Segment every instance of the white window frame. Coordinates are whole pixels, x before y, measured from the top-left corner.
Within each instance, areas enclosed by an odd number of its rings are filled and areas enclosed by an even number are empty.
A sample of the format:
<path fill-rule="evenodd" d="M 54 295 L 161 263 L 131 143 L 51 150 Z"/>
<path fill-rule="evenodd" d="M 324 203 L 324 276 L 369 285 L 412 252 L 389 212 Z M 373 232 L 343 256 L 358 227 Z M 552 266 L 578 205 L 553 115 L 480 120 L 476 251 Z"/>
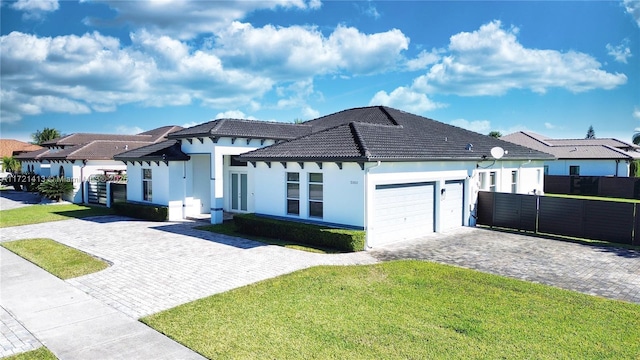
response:
<path fill-rule="evenodd" d="M 324 212 L 324 203 L 323 195 L 324 190 L 323 185 L 323 173 L 308 173 L 308 207 L 309 217 L 318 218 L 323 218 Z M 314 213 L 312 214 L 313 209 L 317 209 L 319 205 L 320 214 Z M 315 195 L 311 195 L 317 193 L 318 189 L 320 190 L 319 196 Z M 311 177 L 315 177 L 314 181 Z"/>
<path fill-rule="evenodd" d="M 152 184 L 152 169 L 150 168 L 143 168 L 142 171 L 142 197 L 143 201 L 151 202 L 152 200 L 152 195 L 153 191 Z M 148 178 L 147 175 L 147 171 L 148 173 Z"/>
<path fill-rule="evenodd" d="M 286 199 L 285 208 L 287 215 L 291 215 L 300 216 L 300 173 L 296 172 L 286 172 L 285 175 L 286 184 L 285 193 Z M 297 191 L 298 189 L 297 197 L 290 193 L 290 185 L 297 185 Z M 289 202 L 297 202 L 297 211 L 290 211 Z"/>

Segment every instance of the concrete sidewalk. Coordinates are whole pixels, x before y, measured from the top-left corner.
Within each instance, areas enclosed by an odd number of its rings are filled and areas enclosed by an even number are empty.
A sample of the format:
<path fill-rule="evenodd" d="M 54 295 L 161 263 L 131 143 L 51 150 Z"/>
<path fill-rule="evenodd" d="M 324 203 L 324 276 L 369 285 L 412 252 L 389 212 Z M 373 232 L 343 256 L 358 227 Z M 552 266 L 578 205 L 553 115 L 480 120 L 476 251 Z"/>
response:
<path fill-rule="evenodd" d="M 132 318 L 107 305 L 7 250 L 0 247 L 0 304 L 12 317 L 16 319 L 61 360 L 74 359 L 203 359 L 203 357 Z"/>

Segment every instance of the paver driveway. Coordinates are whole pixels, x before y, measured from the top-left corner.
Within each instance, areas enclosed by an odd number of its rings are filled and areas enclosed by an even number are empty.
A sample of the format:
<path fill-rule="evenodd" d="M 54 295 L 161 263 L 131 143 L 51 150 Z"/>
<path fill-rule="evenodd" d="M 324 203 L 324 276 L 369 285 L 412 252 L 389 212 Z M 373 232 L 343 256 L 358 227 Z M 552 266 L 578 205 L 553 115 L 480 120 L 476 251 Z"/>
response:
<path fill-rule="evenodd" d="M 309 253 L 194 229 L 199 223 L 190 222 L 174 223 L 158 223 L 133 220 L 115 215 L 83 219 L 77 219 L 7 228 L 2 229 L 2 241 L 30 238 L 47 237 L 112 262 L 112 266 L 100 272 L 72 279 L 67 281 L 87 293 L 134 318 L 145 316 L 197 299 L 269 278 L 317 265 L 337 265 L 370 264 L 378 261 L 366 252 L 339 254 L 321 254 Z"/>
<path fill-rule="evenodd" d="M 372 255 L 381 260 L 406 259 L 422 259 L 474 269 L 484 272 L 540 283 L 608 298 L 640 303 L 640 251 L 587 245 L 477 228 L 462 228 L 446 234 L 433 234 L 418 240 L 398 243 L 370 251 Z"/>

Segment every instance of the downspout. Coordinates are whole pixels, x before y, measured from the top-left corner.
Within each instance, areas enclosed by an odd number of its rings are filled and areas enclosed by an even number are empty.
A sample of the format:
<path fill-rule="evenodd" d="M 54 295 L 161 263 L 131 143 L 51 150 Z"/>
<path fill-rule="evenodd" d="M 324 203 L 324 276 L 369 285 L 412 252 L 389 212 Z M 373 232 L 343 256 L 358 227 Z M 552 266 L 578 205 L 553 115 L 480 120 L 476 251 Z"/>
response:
<path fill-rule="evenodd" d="M 618 171 L 619 171 L 618 169 L 620 161 L 619 159 L 616 159 L 615 162 L 616 163 L 615 168 L 615 177 L 618 177 Z"/>
<path fill-rule="evenodd" d="M 85 202 L 85 183 L 84 174 L 83 170 L 87 163 L 87 159 L 83 159 L 82 162 L 83 165 L 80 168 L 81 172 L 80 176 L 81 182 L 81 203 L 84 204 Z"/>
<path fill-rule="evenodd" d="M 365 250 L 372 248 L 369 244 L 369 212 L 368 208 L 369 204 L 369 174 L 371 170 L 376 168 L 381 165 L 381 161 L 377 161 L 376 165 L 369 167 L 365 169 L 365 220 L 364 228 L 365 230 Z"/>

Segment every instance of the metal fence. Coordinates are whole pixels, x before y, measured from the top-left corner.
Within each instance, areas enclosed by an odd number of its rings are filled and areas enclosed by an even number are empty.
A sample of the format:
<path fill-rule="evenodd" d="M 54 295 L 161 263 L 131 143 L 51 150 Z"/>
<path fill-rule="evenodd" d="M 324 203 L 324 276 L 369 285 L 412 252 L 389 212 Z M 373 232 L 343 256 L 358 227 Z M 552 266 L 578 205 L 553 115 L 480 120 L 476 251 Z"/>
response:
<path fill-rule="evenodd" d="M 592 176 L 569 176 L 545 175 L 544 180 L 544 191 L 547 193 L 610 197 L 634 199 L 640 199 L 640 178 L 620 177 Z"/>
<path fill-rule="evenodd" d="M 110 194 L 111 204 L 119 202 L 126 202 L 126 188 L 127 184 L 125 183 L 117 183 L 114 182 L 110 183 Z"/>
<path fill-rule="evenodd" d="M 616 243 L 640 245 L 640 204 L 608 201 L 561 198 L 543 196 L 487 192 L 480 192 L 478 197 L 477 216 L 477 224 L 489 226 L 528 231 L 538 233 L 607 241 Z"/>

